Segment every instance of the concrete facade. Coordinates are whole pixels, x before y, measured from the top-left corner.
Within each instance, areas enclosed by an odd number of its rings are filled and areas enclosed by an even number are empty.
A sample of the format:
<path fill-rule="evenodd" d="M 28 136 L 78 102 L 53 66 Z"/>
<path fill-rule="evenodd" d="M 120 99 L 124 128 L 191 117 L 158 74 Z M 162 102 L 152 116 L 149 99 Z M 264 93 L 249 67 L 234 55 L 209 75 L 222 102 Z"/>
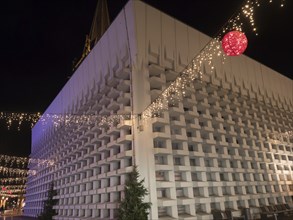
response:
<path fill-rule="evenodd" d="M 131 171 L 134 164 L 138 165 L 139 171 L 150 193 L 146 200 L 152 202 L 150 219 L 212 219 L 211 210 L 251 208 L 253 214 L 258 214 L 258 207 L 265 205 L 292 202 L 293 188 L 293 150 L 292 139 L 283 136 L 276 141 L 272 135 L 293 130 L 293 81 L 245 56 L 228 58 L 223 65 L 220 59 L 214 61 L 215 71 L 209 71 L 209 65 L 205 67 L 202 81 L 197 80 L 190 85 L 183 101 L 172 106 L 159 117 L 143 121 L 137 117 L 176 77 L 208 42 L 210 38 L 194 29 L 139 1 L 130 1 L 116 18 L 104 35 L 48 108 L 44 114 L 105 115 L 130 114 L 134 117 L 109 128 L 100 126 L 96 123 L 54 127 L 53 122 L 40 120 L 33 129 L 32 148 L 31 158 L 55 159 L 55 167 L 30 167 L 38 171 L 36 175 L 29 177 L 26 198 L 25 215 L 34 216 L 40 213 L 50 183 L 54 180 L 58 201 L 56 219 L 114 219 L 117 215 L 118 202 L 122 199 L 126 174 Z"/>

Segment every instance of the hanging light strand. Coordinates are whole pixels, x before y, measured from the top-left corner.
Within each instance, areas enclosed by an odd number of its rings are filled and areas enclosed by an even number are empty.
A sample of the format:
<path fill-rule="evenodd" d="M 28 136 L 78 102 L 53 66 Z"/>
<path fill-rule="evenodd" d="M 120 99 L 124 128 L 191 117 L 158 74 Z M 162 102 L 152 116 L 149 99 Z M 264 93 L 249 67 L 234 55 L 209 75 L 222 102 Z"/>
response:
<path fill-rule="evenodd" d="M 104 126 L 110 127 L 116 124 L 120 123 L 121 120 L 127 120 L 131 119 L 131 115 L 130 114 L 118 115 L 103 115 L 83 114 L 79 115 L 75 114 L 63 114 L 65 115 L 57 114 L 46 114 L 41 116 L 40 121 L 43 126 L 45 126 L 49 124 L 53 124 L 56 127 L 74 125 L 90 125 L 97 124 L 97 126 L 102 127 L 106 127 Z"/>
<path fill-rule="evenodd" d="M 293 139 L 293 130 L 289 130 L 291 131 L 281 132 L 272 132 L 268 134 L 267 133 L 267 138 L 273 141 L 274 142 L 283 142 L 287 140 L 287 141 L 291 141 L 289 140 Z"/>
<path fill-rule="evenodd" d="M 224 63 L 226 57 L 221 48 L 221 38 L 228 30 L 234 30 L 243 31 L 244 21 L 243 19 L 247 19 L 254 33 L 257 35 L 257 31 L 254 18 L 255 12 L 255 7 L 261 5 L 259 0 L 247 0 L 238 12 L 229 20 L 215 37 L 211 39 L 208 43 L 181 73 L 177 77 L 141 114 L 142 119 L 146 119 L 159 116 L 170 107 L 176 106 L 188 93 L 188 88 L 195 79 L 203 80 L 203 74 L 206 70 L 211 72 L 215 71 L 215 58 L 221 57 Z M 14 122 L 18 122 L 18 130 L 23 122 L 30 122 L 32 127 L 38 120 L 43 125 L 53 124 L 55 127 L 75 124 L 79 125 L 87 125 L 96 124 L 100 127 L 111 126 L 119 123 L 123 120 L 128 120 L 134 117 L 134 115 L 74 115 L 66 114 L 62 115 L 58 114 L 47 114 L 41 115 L 41 113 L 14 113 L 0 112 L 0 120 L 6 120 L 8 130 Z M 28 175 L 35 175 L 37 170 L 26 170 L 4 167 L 0 166 L 0 173 L 6 174 L 17 175 L 24 177 Z M 47 160 L 25 159 L 20 162 L 23 163 L 30 163 L 34 161 L 38 164 L 44 164 L 53 165 L 54 161 Z M 286 133 L 287 137 L 292 137 L 292 132 Z M 284 0 L 280 0 L 282 8 L 284 5 Z M 19 160 L 10 158 L 10 160 L 19 162 Z M 6 157 L 2 160 L 8 161 Z M 7 181 L 12 181 L 14 180 L 9 180 L 6 178 Z"/>
<path fill-rule="evenodd" d="M 21 189 L 22 190 L 26 188 L 26 185 L 0 185 L 0 192 L 2 190 L 3 191 L 15 189 Z"/>
<path fill-rule="evenodd" d="M 178 104 L 182 100 L 186 93 L 186 90 L 189 84 L 196 79 L 203 80 L 203 75 L 204 67 L 209 67 L 205 71 L 213 72 L 215 70 L 214 63 L 216 62 L 215 58 L 222 57 L 222 62 L 224 62 L 226 58 L 225 52 L 223 53 L 220 40 L 225 33 L 229 30 L 234 30 L 243 31 L 243 20 L 247 19 L 251 26 L 253 31 L 257 34 L 256 30 L 254 17 L 255 13 L 255 7 L 260 6 L 260 2 L 257 0 L 246 0 L 239 12 L 235 13 L 228 21 L 218 33 L 215 37 L 211 39 L 199 53 L 191 62 L 177 77 L 156 99 L 145 109 L 141 115 L 142 119 L 147 119 L 153 117 L 159 116 L 171 106 Z M 284 1 L 281 1 L 281 4 L 284 4 Z"/>
<path fill-rule="evenodd" d="M 24 122 L 29 122 L 31 125 L 31 127 L 38 121 L 41 116 L 41 113 L 37 112 L 38 113 L 24 113 L 6 112 L 0 112 L 0 120 L 5 120 L 7 125 L 7 127 L 9 130 L 14 122 L 18 124 L 17 127 L 19 131 L 20 127 L 23 123 Z"/>
<path fill-rule="evenodd" d="M 1 163 L 1 162 L 5 164 L 11 166 L 9 167 L 17 166 L 21 166 L 24 168 L 25 168 L 30 164 L 37 164 L 37 166 L 51 166 L 55 163 L 54 162 L 53 160 L 46 159 L 42 159 L 23 157 L 14 156 L 4 155 L 0 154 L 0 165 Z"/>
<path fill-rule="evenodd" d="M 34 170 L 30 170 L 14 168 L 0 166 L 0 174 L 13 176 L 17 175 L 16 176 L 24 177 L 28 175 L 35 175 L 36 171 Z"/>
<path fill-rule="evenodd" d="M 226 58 L 221 49 L 220 42 L 221 37 L 228 31 L 231 30 L 243 31 L 243 23 L 246 18 L 251 26 L 253 32 L 257 35 L 257 31 L 254 17 L 256 8 L 266 3 L 272 3 L 273 0 L 262 1 L 256 0 L 246 0 L 242 6 L 238 12 L 237 10 L 216 35 L 200 52 L 191 62 L 187 67 L 166 90 L 164 90 L 160 96 L 149 106 L 142 113 L 143 118 L 150 117 L 158 114 L 162 109 L 167 109 L 169 104 L 177 100 L 178 102 L 184 96 L 186 87 L 186 80 L 197 78 L 201 80 L 203 72 L 202 68 L 205 62 L 210 66 L 210 70 L 214 71 L 213 59 L 215 55 L 223 57 L 223 63 Z M 73 115 L 63 115 L 47 114 L 42 116 L 40 112 L 34 113 L 14 113 L 0 112 L 0 120 L 4 119 L 6 122 L 8 130 L 14 122 L 18 122 L 18 129 L 20 129 L 21 124 L 24 122 L 30 122 L 32 127 L 39 119 L 45 124 L 53 118 L 54 124 L 58 126 L 63 123 L 68 124 L 68 122 L 80 124 L 81 123 L 89 123 L 94 120 L 99 119 L 103 125 L 111 125 L 113 122 L 113 118 L 120 119 L 122 117 L 118 115 L 114 116 L 88 115 L 75 116 Z M 283 7 L 285 3 L 285 0 L 277 0 L 280 2 L 280 6 Z M 179 95 L 175 95 L 174 92 L 179 92 Z"/>
<path fill-rule="evenodd" d="M 5 199 L 5 197 L 12 198 L 18 197 L 23 195 L 24 193 L 25 192 L 21 193 L 17 192 L 19 193 L 10 194 L 6 193 L 1 193 L 0 191 L 0 197 L 4 197 Z"/>
<path fill-rule="evenodd" d="M 15 156 L 3 155 L 0 154 L 0 164 L 5 164 L 6 166 L 8 165 L 12 167 L 15 166 L 24 168 L 27 167 L 28 163 L 28 158 L 26 157 L 19 157 Z"/>
<path fill-rule="evenodd" d="M 27 178 L 25 177 L 12 177 L 8 178 L 0 178 L 0 184 L 6 184 L 4 185 L 11 184 L 24 184 L 27 180 Z"/>
<path fill-rule="evenodd" d="M 11 194 L 15 194 L 18 193 L 16 194 L 20 193 L 23 194 L 27 191 L 24 189 L 12 189 L 10 190 L 3 190 L 5 191 L 1 190 L 0 189 L 0 194 L 3 193 Z"/>
<path fill-rule="evenodd" d="M 74 114 L 47 114 L 41 115 L 41 113 L 16 113 L 0 112 L 0 120 L 5 120 L 9 130 L 14 122 L 18 122 L 18 129 L 20 129 L 21 124 L 24 122 L 31 122 L 32 127 L 36 122 L 40 121 L 43 126 L 45 126 L 52 123 L 55 127 L 74 124 L 79 125 L 90 125 L 98 122 L 98 125 L 102 127 L 107 126 L 111 126 L 116 123 L 118 123 L 122 120 L 127 120 L 131 118 L 131 114 L 108 115 L 81 114 L 80 115 Z"/>

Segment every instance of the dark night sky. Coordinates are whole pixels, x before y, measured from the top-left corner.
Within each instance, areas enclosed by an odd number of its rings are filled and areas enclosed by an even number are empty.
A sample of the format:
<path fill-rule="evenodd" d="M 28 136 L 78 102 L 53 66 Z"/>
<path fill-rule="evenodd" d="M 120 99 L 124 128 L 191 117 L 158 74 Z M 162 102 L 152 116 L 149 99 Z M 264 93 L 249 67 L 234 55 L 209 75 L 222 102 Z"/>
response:
<path fill-rule="evenodd" d="M 67 81 L 71 74 L 72 60 L 80 57 L 83 49 L 85 37 L 89 32 L 96 5 L 98 0 L 11 0 L 2 3 L 0 9 L 0 72 L 1 76 L 0 85 L 0 111 L 27 112 L 43 112 Z M 279 5 L 280 0 L 273 0 L 273 4 L 265 4 L 257 9 L 255 19 L 260 36 L 255 36 L 247 29 L 249 44 L 245 54 L 292 79 L 292 62 L 290 58 L 293 50 L 292 41 L 292 27 L 293 1 L 287 0 L 283 9 Z M 189 0 L 144 0 L 149 4 L 213 37 L 242 3 L 242 0 L 207 0 L 203 1 Z M 6 153 L 12 155 L 28 156 L 30 152 L 30 129 L 27 124 L 19 131 L 14 128 L 7 130 L 3 121 L 0 121 L 0 153 Z M 111 19 L 112 21 L 127 1 L 123 0 L 107 0 Z M 260 2 L 268 2 L 268 0 L 260 0 Z"/>

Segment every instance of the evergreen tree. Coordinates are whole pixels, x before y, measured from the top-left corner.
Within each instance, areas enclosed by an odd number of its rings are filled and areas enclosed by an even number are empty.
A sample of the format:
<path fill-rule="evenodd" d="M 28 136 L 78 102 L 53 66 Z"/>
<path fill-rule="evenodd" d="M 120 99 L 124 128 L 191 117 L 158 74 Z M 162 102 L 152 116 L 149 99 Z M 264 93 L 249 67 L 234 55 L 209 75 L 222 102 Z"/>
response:
<path fill-rule="evenodd" d="M 48 191 L 48 196 L 46 201 L 44 202 L 44 206 L 43 211 L 38 217 L 39 220 L 52 220 L 54 215 L 57 215 L 57 213 L 53 208 L 53 206 L 57 204 L 58 201 L 55 199 L 52 198 L 57 195 L 57 191 L 53 189 L 55 188 L 54 187 L 53 182 L 52 182 Z"/>
<path fill-rule="evenodd" d="M 143 182 L 144 184 L 144 180 L 138 181 L 139 174 L 136 166 L 135 165 L 133 171 L 129 174 L 128 178 L 125 184 L 125 188 L 124 190 L 125 194 L 125 198 L 121 201 L 119 209 L 119 214 L 118 219 L 121 220 L 147 220 L 151 203 L 146 202 L 148 203 L 143 202 L 144 197 L 148 194 L 148 190 L 144 187 Z"/>

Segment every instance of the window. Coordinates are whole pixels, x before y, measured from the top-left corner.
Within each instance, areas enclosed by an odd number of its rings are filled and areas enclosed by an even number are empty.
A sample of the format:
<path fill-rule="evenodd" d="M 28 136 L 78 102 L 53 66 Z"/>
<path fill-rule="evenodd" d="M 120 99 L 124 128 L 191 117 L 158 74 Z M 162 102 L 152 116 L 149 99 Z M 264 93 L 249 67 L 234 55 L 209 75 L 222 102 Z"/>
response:
<path fill-rule="evenodd" d="M 174 165 L 182 165 L 181 158 L 179 157 L 174 157 Z"/>

